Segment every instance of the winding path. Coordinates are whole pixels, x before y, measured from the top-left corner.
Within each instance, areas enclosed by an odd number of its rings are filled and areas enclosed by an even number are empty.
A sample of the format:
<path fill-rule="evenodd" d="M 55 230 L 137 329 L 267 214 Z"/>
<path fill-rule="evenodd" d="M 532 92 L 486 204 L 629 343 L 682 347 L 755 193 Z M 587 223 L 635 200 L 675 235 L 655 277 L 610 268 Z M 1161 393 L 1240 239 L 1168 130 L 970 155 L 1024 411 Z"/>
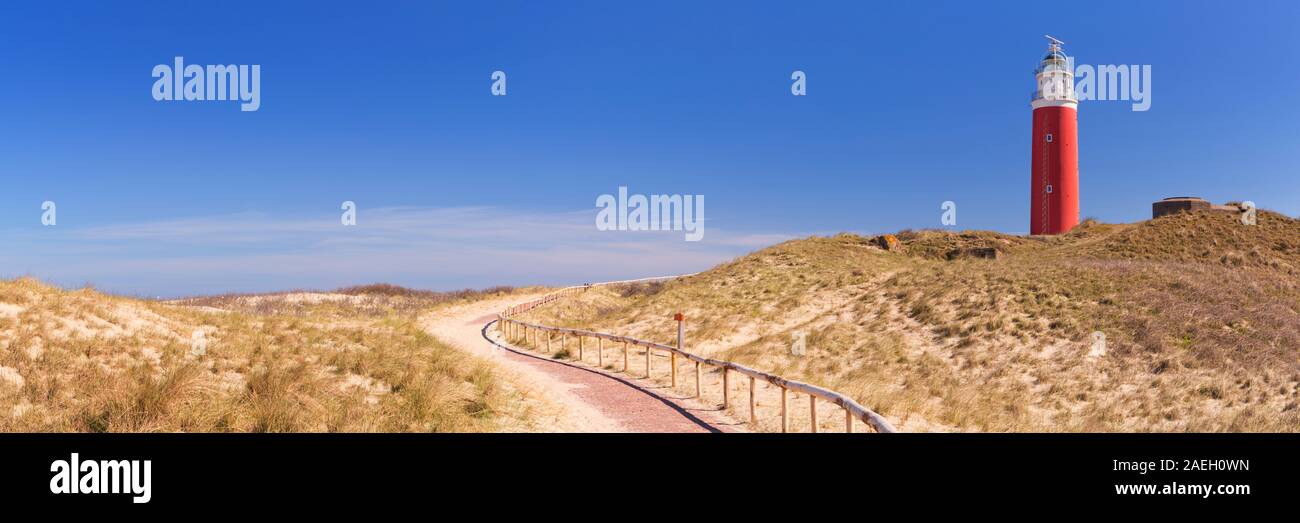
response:
<path fill-rule="evenodd" d="M 622 375 L 612 375 L 588 366 L 548 358 L 504 344 L 492 328 L 497 312 L 511 303 L 529 300 L 538 296 L 513 296 L 503 299 L 485 300 L 436 311 L 421 318 L 421 326 L 430 334 L 449 344 L 490 359 L 499 366 L 515 374 L 525 387 L 540 393 L 558 408 L 547 429 L 566 432 L 744 432 L 744 426 L 720 413 L 717 406 L 701 404 L 659 384 Z"/>

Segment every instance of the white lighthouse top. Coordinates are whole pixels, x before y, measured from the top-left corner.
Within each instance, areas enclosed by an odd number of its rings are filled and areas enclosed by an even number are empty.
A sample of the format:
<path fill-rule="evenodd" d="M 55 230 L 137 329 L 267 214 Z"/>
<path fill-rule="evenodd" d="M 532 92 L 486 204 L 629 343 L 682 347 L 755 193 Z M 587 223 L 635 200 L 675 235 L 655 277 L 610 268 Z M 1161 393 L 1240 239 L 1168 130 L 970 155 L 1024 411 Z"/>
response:
<path fill-rule="evenodd" d="M 1035 70 L 1037 85 L 1031 104 L 1033 108 L 1052 106 L 1066 106 L 1074 108 L 1078 105 L 1074 90 L 1074 81 L 1073 60 L 1064 53 L 1062 48 L 1065 43 L 1049 35 L 1045 35 L 1049 42 L 1049 49 Z"/>

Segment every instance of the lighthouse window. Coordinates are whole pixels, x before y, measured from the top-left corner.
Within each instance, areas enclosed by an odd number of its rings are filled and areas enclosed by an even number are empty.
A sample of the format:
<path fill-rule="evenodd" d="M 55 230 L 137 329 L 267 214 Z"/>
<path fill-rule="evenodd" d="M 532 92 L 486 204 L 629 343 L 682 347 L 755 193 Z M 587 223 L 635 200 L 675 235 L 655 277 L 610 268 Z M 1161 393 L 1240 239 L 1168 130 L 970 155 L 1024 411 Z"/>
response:
<path fill-rule="evenodd" d="M 1045 192 L 1050 194 L 1051 193 L 1053 192 L 1053 186 L 1049 184 L 1050 185 L 1046 185 L 1045 190 Z"/>
<path fill-rule="evenodd" d="M 1045 135 L 1046 142 L 1053 142 L 1053 134 L 1049 133 Z"/>

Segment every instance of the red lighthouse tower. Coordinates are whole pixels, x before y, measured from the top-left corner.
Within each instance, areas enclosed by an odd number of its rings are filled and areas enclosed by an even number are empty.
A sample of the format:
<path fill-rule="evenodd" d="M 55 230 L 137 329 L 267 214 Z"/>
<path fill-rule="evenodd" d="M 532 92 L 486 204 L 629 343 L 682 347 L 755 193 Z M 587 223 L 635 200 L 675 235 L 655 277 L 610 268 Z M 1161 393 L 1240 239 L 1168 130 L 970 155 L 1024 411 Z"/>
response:
<path fill-rule="evenodd" d="M 1031 101 L 1033 122 L 1030 234 L 1061 234 L 1070 230 L 1079 223 L 1078 182 L 1077 100 L 1074 91 L 1072 62 L 1062 51 L 1062 42 L 1048 35 L 1049 49 L 1036 70 L 1037 88 Z"/>

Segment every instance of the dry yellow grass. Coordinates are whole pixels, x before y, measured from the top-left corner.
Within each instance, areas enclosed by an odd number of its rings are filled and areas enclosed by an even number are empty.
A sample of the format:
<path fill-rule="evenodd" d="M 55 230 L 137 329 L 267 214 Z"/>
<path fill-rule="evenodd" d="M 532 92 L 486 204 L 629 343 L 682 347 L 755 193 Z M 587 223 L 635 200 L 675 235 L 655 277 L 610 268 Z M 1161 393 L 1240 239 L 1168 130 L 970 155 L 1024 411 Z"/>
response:
<path fill-rule="evenodd" d="M 1300 424 L 1300 294 L 1300 221 L 1262 211 L 1257 226 L 1243 226 L 1227 213 L 1178 214 L 1138 224 L 1109 225 L 1089 222 L 1067 235 L 1050 238 L 1026 238 L 987 232 L 904 231 L 900 253 L 879 250 L 866 238 L 849 235 L 786 242 L 690 277 L 660 285 L 593 289 L 580 298 L 536 313 L 544 322 L 670 342 L 675 336 L 674 311 L 687 313 L 689 349 L 846 392 L 908 430 L 1011 431 L 1296 431 Z M 976 248 L 998 250 L 997 260 L 967 257 Z M 805 334 L 806 353 L 792 354 L 792 340 Z M 1105 336 L 1105 352 L 1094 352 L 1096 332 Z"/>
<path fill-rule="evenodd" d="M 337 293 L 295 293 L 265 296 L 225 296 L 164 303 L 107 296 L 91 290 L 63 291 L 29 279 L 0 281 L 0 431 L 275 431 L 491 431 L 528 424 L 530 413 L 521 409 L 512 384 L 494 377 L 490 364 L 439 343 L 422 332 L 414 323 L 417 311 L 432 304 L 467 297 L 398 292 L 394 288 L 372 287 Z M 206 351 L 194 351 L 195 332 L 202 332 Z"/>

